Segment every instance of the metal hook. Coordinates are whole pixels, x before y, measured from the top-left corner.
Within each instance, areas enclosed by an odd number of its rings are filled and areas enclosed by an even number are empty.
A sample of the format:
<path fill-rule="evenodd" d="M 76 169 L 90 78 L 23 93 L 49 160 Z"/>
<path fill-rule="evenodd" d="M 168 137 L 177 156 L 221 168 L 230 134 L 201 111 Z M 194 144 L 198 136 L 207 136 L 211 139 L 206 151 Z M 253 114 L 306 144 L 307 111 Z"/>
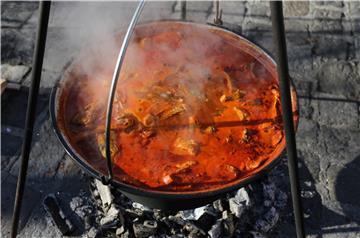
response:
<path fill-rule="evenodd" d="M 222 25 L 223 24 L 222 19 L 222 9 L 220 9 L 219 2 L 219 0 L 215 0 L 215 13 L 214 24 L 218 25 Z"/>
<path fill-rule="evenodd" d="M 181 19 L 184 20 L 186 19 L 186 3 L 187 5 L 186 0 L 181 0 Z"/>

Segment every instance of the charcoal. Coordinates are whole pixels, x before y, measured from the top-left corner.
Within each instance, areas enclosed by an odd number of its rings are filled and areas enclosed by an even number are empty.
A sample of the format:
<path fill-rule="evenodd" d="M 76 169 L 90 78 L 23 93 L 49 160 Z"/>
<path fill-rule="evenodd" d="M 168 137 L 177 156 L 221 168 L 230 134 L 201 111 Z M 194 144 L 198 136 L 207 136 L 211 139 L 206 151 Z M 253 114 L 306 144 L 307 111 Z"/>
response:
<path fill-rule="evenodd" d="M 206 236 L 199 231 L 197 230 L 193 230 L 186 236 L 189 238 L 205 238 Z"/>
<path fill-rule="evenodd" d="M 191 210 L 184 210 L 179 212 L 180 215 L 182 219 L 187 220 L 195 220 L 195 218 L 194 209 L 189 209 Z"/>
<path fill-rule="evenodd" d="M 211 204 L 193 209 L 185 210 L 177 212 L 171 211 L 164 211 L 157 209 L 151 209 L 139 203 L 133 202 L 117 190 L 94 182 L 92 188 L 92 199 L 99 209 L 96 213 L 92 211 L 92 217 L 88 215 L 91 209 L 85 202 L 84 198 L 80 197 L 74 197 L 70 205 L 77 214 L 85 219 L 96 218 L 93 222 L 87 221 L 85 225 L 88 237 L 110 237 L 131 238 L 135 237 L 172 238 L 177 238 L 187 237 L 192 238 L 213 237 L 259 237 L 273 229 L 279 218 L 279 210 L 286 207 L 288 198 L 286 193 L 280 190 L 273 178 L 270 178 L 255 182 L 248 186 L 233 192 L 226 194 L 226 198 L 218 199 Z M 304 193 L 303 196 L 311 196 L 311 193 Z M 101 227 L 93 230 L 94 227 Z M 308 188 L 307 191 L 313 191 Z"/>
<path fill-rule="evenodd" d="M 254 231 L 250 231 L 250 233 L 252 236 L 250 237 L 255 238 L 265 238 L 268 237 L 258 232 Z"/>
<path fill-rule="evenodd" d="M 132 209 L 126 208 L 128 209 L 125 209 L 126 214 L 132 218 L 141 217 L 144 215 L 144 211 L 143 211 L 139 209 Z"/>
<path fill-rule="evenodd" d="M 181 226 L 184 226 L 186 224 L 186 220 L 185 222 L 180 216 L 174 216 L 170 215 L 172 216 L 168 216 L 168 218 L 171 222 L 172 221 L 177 224 Z"/>
<path fill-rule="evenodd" d="M 308 198 L 313 198 L 315 196 L 316 192 L 314 191 L 301 191 L 301 197 L 303 198 L 310 199 Z"/>
<path fill-rule="evenodd" d="M 190 233 L 192 232 L 195 233 L 195 232 L 203 235 L 206 235 L 206 233 L 202 228 L 191 222 L 189 222 L 185 224 L 184 229 Z"/>
<path fill-rule="evenodd" d="M 222 214 L 223 222 L 223 237 L 232 237 L 235 231 L 235 220 L 234 215 L 229 213 L 228 211 L 224 211 Z"/>
<path fill-rule="evenodd" d="M 277 194 L 276 199 L 274 203 L 277 208 L 282 208 L 286 207 L 287 203 L 288 197 L 286 193 L 281 191 L 277 191 Z"/>
<path fill-rule="evenodd" d="M 239 200 L 235 198 L 230 198 L 229 201 L 229 206 L 230 210 L 236 217 L 240 218 L 243 213 L 245 209 L 245 205 L 243 203 L 239 202 Z"/>
<path fill-rule="evenodd" d="M 240 189 L 239 189 L 236 193 L 235 197 L 234 197 L 238 203 L 242 203 L 247 206 L 250 206 L 250 199 L 248 193 L 245 189 L 246 188 L 242 188 Z"/>
<path fill-rule="evenodd" d="M 60 207 L 56 197 L 54 194 L 50 194 L 44 199 L 43 204 L 45 208 L 45 209 L 50 215 L 52 219 L 60 231 L 63 235 L 68 235 L 72 233 L 75 229 L 74 225 L 72 223 L 65 215 L 64 210 Z"/>
<path fill-rule="evenodd" d="M 216 220 L 215 214 L 209 212 L 205 212 L 196 222 L 197 226 L 201 228 L 202 230 L 207 231 L 209 230 Z"/>
<path fill-rule="evenodd" d="M 197 220 L 203 215 L 207 212 L 208 208 L 207 206 L 201 206 L 203 207 L 199 207 L 195 209 L 194 210 L 193 212 L 194 216 L 194 220 Z"/>
<path fill-rule="evenodd" d="M 263 232 L 267 232 L 274 227 L 274 226 L 277 222 L 279 218 L 279 214 L 278 213 L 274 207 L 273 206 L 270 210 L 265 213 L 263 219 L 260 219 L 256 221 L 255 226 L 256 230 Z"/>
<path fill-rule="evenodd" d="M 145 220 L 143 224 L 143 225 L 149 229 L 152 229 L 156 231 L 156 230 L 158 227 L 158 225 L 156 221 L 154 220 Z"/>
<path fill-rule="evenodd" d="M 95 180 L 95 184 L 100 196 L 102 203 L 103 207 L 106 208 L 110 207 L 111 204 L 113 200 L 113 195 L 112 197 L 111 191 L 109 186 L 105 185 L 100 181 L 96 179 Z"/>
<path fill-rule="evenodd" d="M 279 218 L 279 214 L 277 210 L 273 207 L 264 215 L 264 218 L 271 226 L 272 227 L 276 224 Z"/>
<path fill-rule="evenodd" d="M 135 202 L 133 202 L 132 205 L 133 208 L 138 209 L 144 211 L 148 211 L 152 212 L 152 209 L 149 208 L 139 203 Z"/>
<path fill-rule="evenodd" d="M 111 205 L 107 212 L 106 212 L 104 217 L 100 220 L 100 225 L 104 226 L 104 225 L 116 222 L 121 222 L 121 220 L 123 220 L 119 209 L 116 208 L 115 205 Z"/>
<path fill-rule="evenodd" d="M 153 211 L 153 215 L 152 213 L 154 219 L 158 221 L 160 221 L 163 217 L 167 216 L 162 211 L 158 209 L 154 209 Z"/>
<path fill-rule="evenodd" d="M 119 235 L 119 238 L 132 238 L 133 236 L 128 229 L 127 231 Z"/>
<path fill-rule="evenodd" d="M 210 237 L 211 238 L 219 238 L 223 236 L 221 236 L 222 232 L 222 221 L 223 223 L 222 219 L 218 219 L 208 232 L 208 234 Z"/>
<path fill-rule="evenodd" d="M 265 208 L 266 207 L 270 207 L 271 206 L 273 202 L 269 200 L 265 200 L 264 203 Z"/>
<path fill-rule="evenodd" d="M 133 228 L 135 237 L 139 238 L 148 237 L 155 234 L 157 230 L 158 226 L 157 222 L 153 220 L 147 220 L 142 223 L 138 222 L 136 222 L 133 224 Z"/>
<path fill-rule="evenodd" d="M 224 200 L 222 199 L 217 199 L 219 200 L 215 200 L 213 203 L 213 206 L 215 210 L 219 212 L 223 212 L 226 208 L 226 204 Z"/>
<path fill-rule="evenodd" d="M 275 194 L 276 188 L 274 183 L 269 183 L 271 184 L 263 184 L 263 186 L 264 196 L 268 199 L 272 201 L 276 200 L 275 199 Z"/>
<path fill-rule="evenodd" d="M 115 234 L 117 235 L 115 236 L 120 236 L 122 234 L 126 232 L 124 231 L 126 231 L 124 226 L 120 226 L 122 227 L 117 228 Z"/>
<path fill-rule="evenodd" d="M 100 228 L 98 232 L 96 233 L 95 238 L 116 238 L 115 229 L 108 228 L 110 229 L 104 228 Z"/>

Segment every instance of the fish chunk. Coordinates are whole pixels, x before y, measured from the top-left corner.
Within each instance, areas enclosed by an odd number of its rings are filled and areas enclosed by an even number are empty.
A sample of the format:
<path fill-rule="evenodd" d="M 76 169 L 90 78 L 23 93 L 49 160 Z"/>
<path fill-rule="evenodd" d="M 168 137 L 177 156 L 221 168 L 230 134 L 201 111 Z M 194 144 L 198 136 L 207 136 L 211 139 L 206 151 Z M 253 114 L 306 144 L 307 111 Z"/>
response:
<path fill-rule="evenodd" d="M 158 119 L 157 117 L 151 114 L 148 114 L 144 117 L 143 122 L 144 126 L 149 127 L 155 127 L 157 123 Z"/>
<path fill-rule="evenodd" d="M 225 165 L 221 165 L 221 170 L 222 176 L 226 177 L 226 179 L 233 180 L 237 178 L 240 174 L 240 170 L 237 168 L 229 164 L 223 164 Z"/>
<path fill-rule="evenodd" d="M 223 94 L 220 98 L 220 102 L 222 103 L 226 102 L 234 100 L 233 99 L 233 97 L 232 96 Z"/>
<path fill-rule="evenodd" d="M 233 107 L 233 109 L 238 117 L 240 121 L 248 120 L 249 116 L 249 114 L 246 110 L 238 108 L 239 107 Z"/>
<path fill-rule="evenodd" d="M 163 111 L 160 115 L 160 120 L 165 120 L 176 115 L 181 113 L 185 111 L 186 109 L 184 104 L 180 104 L 176 105 L 167 110 Z"/>
<path fill-rule="evenodd" d="M 192 167 L 198 163 L 195 161 L 190 160 L 175 165 L 175 170 L 172 172 L 165 174 L 162 178 L 162 180 L 167 186 L 175 181 L 177 181 L 181 180 L 181 175 L 182 175 L 188 172 L 191 168 Z"/>
<path fill-rule="evenodd" d="M 90 124 L 94 122 L 96 118 L 98 109 L 94 103 L 89 103 L 91 104 L 86 105 L 83 110 L 77 113 L 72 117 L 71 122 L 72 124 L 86 127 Z"/>
<path fill-rule="evenodd" d="M 192 139 L 186 139 L 179 137 L 175 140 L 175 142 L 172 149 L 172 153 L 176 154 L 177 155 L 187 155 L 196 156 L 200 151 L 200 147 L 199 143 Z"/>
<path fill-rule="evenodd" d="M 235 100 L 242 100 L 245 96 L 245 92 L 239 89 L 237 89 L 233 91 L 232 98 Z"/>
<path fill-rule="evenodd" d="M 217 130 L 215 126 L 209 126 L 205 128 L 204 132 L 207 134 L 212 134 L 216 132 Z"/>
<path fill-rule="evenodd" d="M 138 123 L 138 121 L 136 117 L 130 113 L 125 113 L 127 114 L 123 114 L 115 118 L 116 124 L 121 126 L 119 127 L 124 130 L 127 134 L 128 133 L 132 131 L 137 127 Z"/>
<path fill-rule="evenodd" d="M 113 131 L 111 131 L 110 134 L 110 152 L 111 158 L 115 158 L 113 157 L 118 153 L 119 149 L 116 143 L 116 133 Z M 106 158 L 106 143 L 105 134 L 103 133 L 97 135 L 97 142 L 99 150 L 104 158 Z"/>
<path fill-rule="evenodd" d="M 197 162 L 195 161 L 190 160 L 179 164 L 176 164 L 175 167 L 177 168 L 176 172 L 178 173 L 183 172 L 187 170 L 193 166 L 197 164 Z"/>

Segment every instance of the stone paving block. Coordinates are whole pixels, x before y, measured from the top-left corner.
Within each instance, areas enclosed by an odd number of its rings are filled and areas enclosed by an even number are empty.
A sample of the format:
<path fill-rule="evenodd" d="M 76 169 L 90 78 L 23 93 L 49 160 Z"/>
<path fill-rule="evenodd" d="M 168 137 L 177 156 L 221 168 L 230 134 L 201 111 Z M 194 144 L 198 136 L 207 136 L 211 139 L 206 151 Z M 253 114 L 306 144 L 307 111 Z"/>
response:
<path fill-rule="evenodd" d="M 360 61 L 360 49 L 359 51 L 360 47 L 360 33 L 358 36 L 354 37 L 354 47 L 355 55 L 356 59 Z"/>
<path fill-rule="evenodd" d="M 173 13 L 174 8 L 177 3 L 177 1 L 150 1 L 148 2 L 147 2 L 142 13 L 140 20 L 145 22 L 150 21 L 162 20 L 167 19 L 175 19 Z"/>
<path fill-rule="evenodd" d="M 321 34 L 332 34 L 336 33 L 341 34 L 342 30 L 343 30 L 342 26 L 341 21 L 334 21 L 330 19 L 314 19 L 309 25 L 309 30 L 314 33 Z"/>
<path fill-rule="evenodd" d="M 350 18 L 357 21 L 357 23 L 360 19 L 360 2 L 358 1 L 347 1 L 346 4 L 348 4 L 348 7 Z"/>
<path fill-rule="evenodd" d="M 49 215 L 44 209 L 41 203 L 40 205 L 36 206 L 35 210 L 29 219 L 26 225 L 19 233 L 19 237 L 33 237 L 44 238 L 46 237 L 59 238 L 63 237 L 59 230 L 58 229 L 52 221 Z"/>
<path fill-rule="evenodd" d="M 315 100 L 313 99 L 311 104 L 314 109 L 313 115 L 313 119 L 318 122 L 322 125 L 327 125 L 335 128 L 339 128 L 358 129 L 358 108 L 356 103 L 352 102 L 340 101 L 326 95 L 322 94 L 317 94 L 319 95 L 314 95 Z"/>
<path fill-rule="evenodd" d="M 21 26 L 28 19 L 29 19 L 38 6 L 38 2 L 13 2 L 7 1 L 9 2 L 1 2 L 2 11 L 1 14 L 1 25 L 6 28 L 11 27 L 17 28 Z"/>
<path fill-rule="evenodd" d="M 316 122 L 312 120 L 303 118 L 300 118 L 296 136 L 298 148 L 300 150 L 313 149 L 312 146 L 318 143 L 318 126 Z"/>
<path fill-rule="evenodd" d="M 50 179 L 55 175 L 60 162 L 63 157 L 65 153 L 63 148 L 56 137 L 51 124 L 50 120 L 47 120 L 42 126 L 39 132 L 36 136 L 38 138 L 34 144 L 31 151 L 29 164 L 28 171 L 28 180 L 37 181 L 44 181 Z M 16 175 L 18 172 L 20 164 L 18 160 L 14 165 L 11 170 L 11 174 Z"/>
<path fill-rule="evenodd" d="M 9 135 L 4 133 L 1 133 L 1 139 L 2 137 L 1 144 L 1 163 L 2 167 L 5 167 L 10 163 L 12 155 L 13 156 L 15 156 L 19 154 L 21 149 L 22 143 L 22 138 L 20 138 L 16 136 Z"/>
<path fill-rule="evenodd" d="M 246 3 L 247 13 L 246 11 L 246 16 L 253 18 L 269 18 L 270 16 L 270 3 L 267 1 L 249 1 Z"/>
<path fill-rule="evenodd" d="M 6 171 L 1 171 L 1 183 L 7 179 L 9 177 L 7 176 L 11 176 L 9 175 L 11 174 Z"/>
<path fill-rule="evenodd" d="M 82 50 L 85 50 L 85 48 L 88 44 L 84 36 L 80 33 L 78 33 L 79 29 L 73 28 L 60 28 L 56 27 L 54 28 L 49 28 L 47 38 L 45 53 L 44 57 L 43 70 L 59 73 L 62 72 L 67 63 Z"/>
<path fill-rule="evenodd" d="M 236 16 L 245 14 L 246 6 L 246 2 L 244 1 L 220 1 L 220 9 L 222 9 L 224 17 L 230 15 L 236 15 Z M 214 7 L 215 9 L 215 6 Z"/>
<path fill-rule="evenodd" d="M 349 42 L 347 38 L 341 35 L 337 35 L 327 36 L 319 34 L 317 34 L 312 36 L 313 43 L 314 45 L 313 52 L 314 56 L 319 56 L 323 58 L 344 59 L 348 59 L 351 54 L 356 53 L 354 52 L 350 52 L 349 50 L 349 46 L 352 42 Z"/>
<path fill-rule="evenodd" d="M 312 45 L 307 42 L 307 36 L 304 35 L 306 34 L 298 34 L 298 38 L 296 40 L 295 35 L 296 34 L 288 34 L 287 39 L 287 47 L 288 59 L 290 63 L 293 61 L 304 62 L 304 64 L 306 64 L 311 65 L 312 61 Z"/>
<path fill-rule="evenodd" d="M 284 16 L 287 17 L 294 17 L 305 16 L 309 14 L 310 9 L 309 4 L 310 6 L 309 1 L 285 1 L 283 6 L 284 10 Z"/>
<path fill-rule="evenodd" d="M 1 193 L 1 233 L 3 237 L 9 237 L 11 228 L 11 219 L 12 215 L 16 189 L 17 178 L 9 174 L 1 183 L 2 192 Z M 41 194 L 28 186 L 25 189 L 22 208 L 21 213 L 19 230 L 24 227 L 36 205 L 41 201 L 39 201 Z"/>
<path fill-rule="evenodd" d="M 196 22 L 204 23 L 208 22 L 209 18 L 209 17 L 213 12 L 213 6 L 214 6 L 212 1 L 186 1 L 186 10 L 187 8 L 186 15 L 186 20 L 188 20 Z M 172 18 L 177 19 L 181 19 L 181 1 L 177 1 L 177 2 L 174 8 L 174 13 L 172 17 Z M 213 21 L 211 18 L 210 20 L 211 24 Z"/>
<path fill-rule="evenodd" d="M 20 29 L 22 30 L 14 29 L 2 29 L 1 32 L 1 59 L 2 63 L 7 63 L 15 65 L 19 65 L 23 64 L 26 65 L 30 65 L 32 61 L 34 43 L 35 39 L 35 29 Z"/>
<path fill-rule="evenodd" d="M 318 80 L 318 90 L 325 93 L 342 96 L 348 99 L 355 100 L 360 100 L 360 73 L 358 69 L 360 66 L 359 62 L 355 61 L 334 60 L 330 60 L 323 64 L 318 71 L 316 77 Z"/>
<path fill-rule="evenodd" d="M 50 70 L 43 70 L 42 73 L 40 85 L 40 89 L 39 93 L 43 95 L 45 95 L 49 93 L 54 86 L 57 81 L 61 78 L 62 74 L 63 73 L 48 71 Z M 21 84 L 26 87 L 30 87 L 31 83 L 31 79 L 30 75 L 24 80 L 25 81 Z"/>
<path fill-rule="evenodd" d="M 10 82 L 19 83 L 24 79 L 25 75 L 29 72 L 30 68 L 30 67 L 22 65 L 14 65 L 4 64 L 2 65 L 1 66 L 1 78 L 6 80 Z"/>
<path fill-rule="evenodd" d="M 56 172 L 56 179 L 65 179 L 69 177 L 78 177 L 78 180 L 81 176 L 82 171 L 80 167 L 80 166 L 75 163 L 72 158 L 69 157 L 69 155 L 65 154 L 63 159 L 60 162 Z"/>
<path fill-rule="evenodd" d="M 322 170 L 325 171 L 327 170 L 329 166 L 335 164 L 339 166 L 345 166 L 353 161 L 357 158 L 360 153 L 360 139 L 359 135 L 360 131 L 357 129 L 353 130 L 342 128 L 343 129 L 333 128 L 328 126 L 324 126 L 320 125 L 317 147 L 318 148 L 314 149 L 321 159 Z M 324 179 L 328 179 L 326 175 Z"/>
<path fill-rule="evenodd" d="M 343 17 L 344 17 L 344 13 L 341 11 L 325 9 L 315 9 L 313 13 L 315 18 L 320 20 L 333 21 L 337 21 Z"/>
<path fill-rule="evenodd" d="M 274 50 L 273 46 L 273 42 L 271 28 L 271 22 L 266 20 L 254 20 L 247 18 L 245 18 L 242 25 L 242 34 L 250 40 L 257 44 L 265 49 L 268 53 L 273 54 Z"/>
<path fill-rule="evenodd" d="M 2 125 L 6 128 L 6 125 L 13 127 L 19 128 L 23 128 L 25 123 L 26 110 L 27 106 L 28 98 L 28 92 L 24 90 L 19 91 L 11 90 L 7 90 L 2 94 L 1 120 Z M 47 102 L 47 97 L 43 96 L 44 97 L 39 97 L 37 107 L 37 115 L 38 117 L 47 105 L 48 101 Z M 10 131 L 4 131 L 8 134 L 12 133 L 10 128 Z"/>
<path fill-rule="evenodd" d="M 298 34 L 298 33 L 303 34 L 308 34 L 308 30 L 311 20 L 307 19 L 289 18 L 285 18 L 284 21 L 286 33 L 288 35 L 289 33 Z"/>
<path fill-rule="evenodd" d="M 345 7 L 344 6 L 344 2 L 342 1 L 313 1 L 313 4 L 319 6 L 333 6 L 339 8 Z"/>

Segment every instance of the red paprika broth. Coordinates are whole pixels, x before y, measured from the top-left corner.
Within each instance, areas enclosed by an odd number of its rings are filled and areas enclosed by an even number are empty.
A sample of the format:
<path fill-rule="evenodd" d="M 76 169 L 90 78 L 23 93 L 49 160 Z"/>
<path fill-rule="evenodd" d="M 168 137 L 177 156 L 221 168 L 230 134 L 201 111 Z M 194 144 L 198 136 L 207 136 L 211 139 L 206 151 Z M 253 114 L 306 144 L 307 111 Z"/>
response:
<path fill-rule="evenodd" d="M 275 77 L 275 66 L 267 56 L 260 57 L 260 50 L 251 48 L 249 43 L 229 33 L 189 24 L 163 22 L 145 27 L 138 27 L 132 42 L 129 46 L 116 91 L 111 128 L 111 151 L 116 177 L 120 181 L 153 190 L 172 191 L 195 191 L 219 188 L 243 179 L 257 172 L 277 157 L 285 145 L 279 97 L 278 83 Z M 94 168 L 106 174 L 105 147 L 105 138 L 104 134 L 106 102 L 113 69 L 109 67 L 99 67 L 94 74 L 85 74 L 74 68 L 68 76 L 73 79 L 67 82 L 60 99 L 63 104 L 59 111 L 63 118 L 59 121 L 70 143 L 83 158 Z"/>

